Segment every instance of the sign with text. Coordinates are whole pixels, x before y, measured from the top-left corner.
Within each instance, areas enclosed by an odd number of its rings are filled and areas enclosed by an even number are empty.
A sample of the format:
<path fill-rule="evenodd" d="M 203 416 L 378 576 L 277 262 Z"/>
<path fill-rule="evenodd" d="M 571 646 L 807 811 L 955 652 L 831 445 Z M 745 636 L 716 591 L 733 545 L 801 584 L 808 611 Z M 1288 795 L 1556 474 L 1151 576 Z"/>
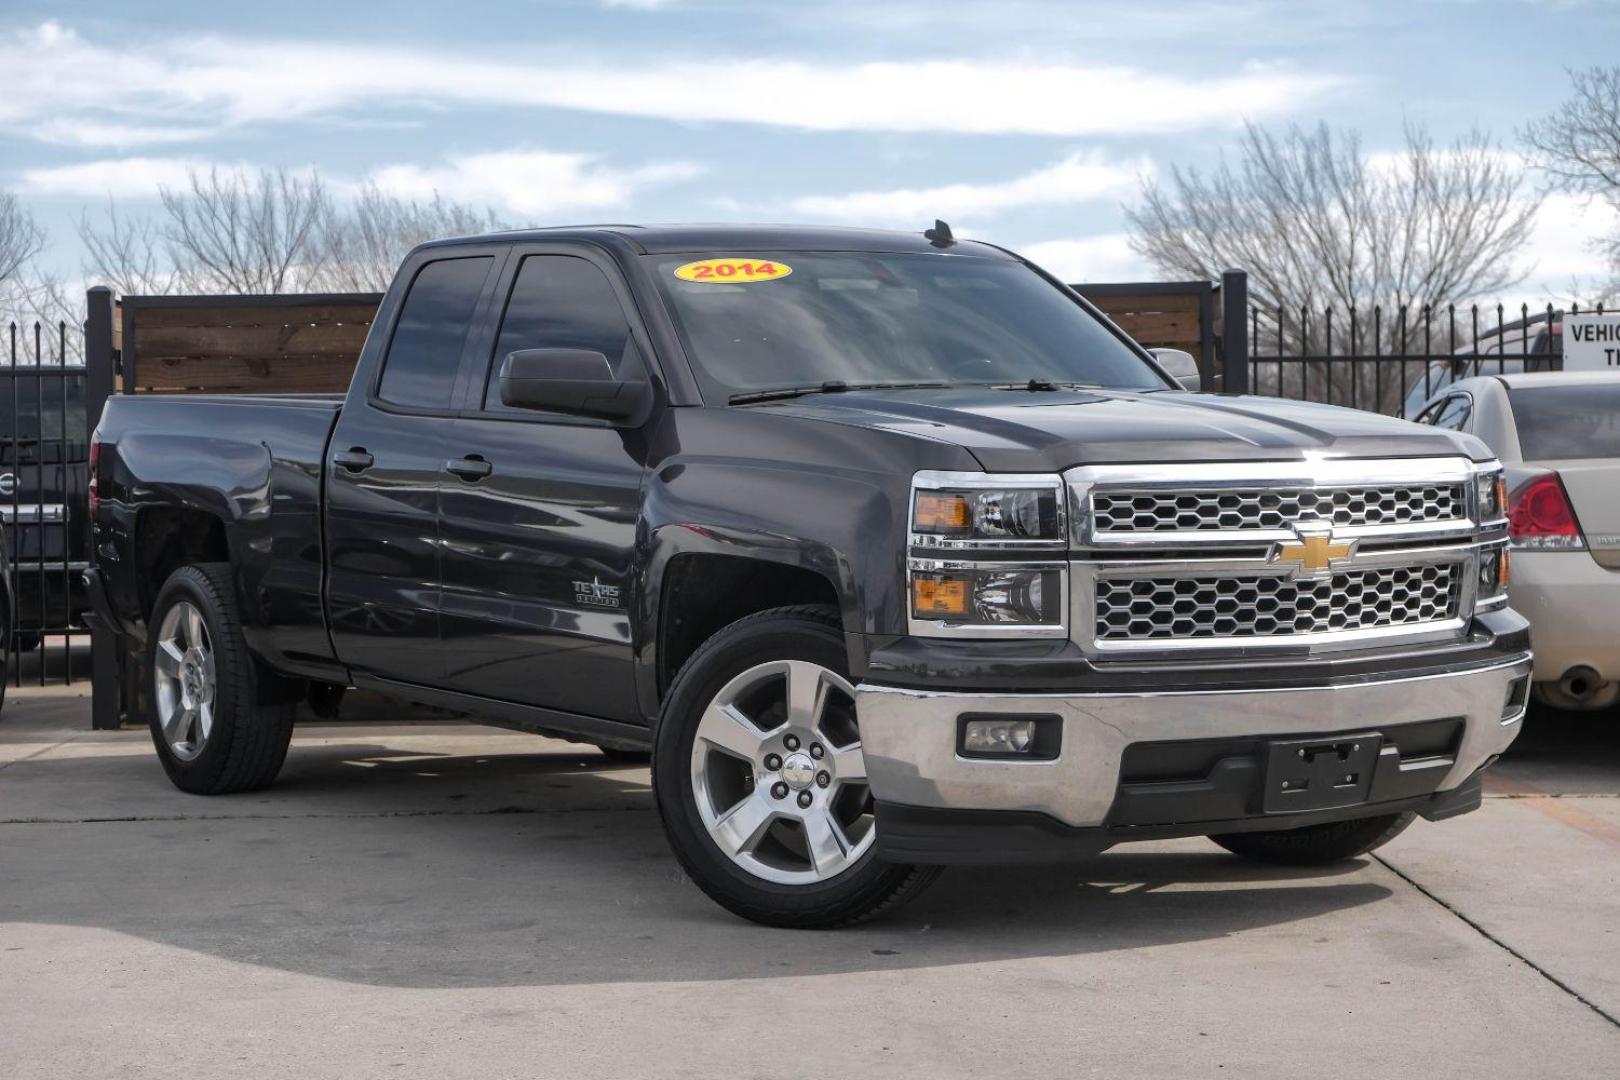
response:
<path fill-rule="evenodd" d="M 1598 314 L 1566 315 L 1562 322 L 1563 354 L 1563 368 L 1567 371 L 1589 371 L 1604 370 L 1620 372 L 1620 313 Z"/>

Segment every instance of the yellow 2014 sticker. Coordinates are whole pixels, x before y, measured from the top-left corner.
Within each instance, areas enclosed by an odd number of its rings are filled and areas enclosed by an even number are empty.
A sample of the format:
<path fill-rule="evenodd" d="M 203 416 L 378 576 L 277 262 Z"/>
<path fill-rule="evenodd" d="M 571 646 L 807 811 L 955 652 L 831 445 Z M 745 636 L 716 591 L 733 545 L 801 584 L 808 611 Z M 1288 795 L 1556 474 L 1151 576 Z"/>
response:
<path fill-rule="evenodd" d="M 688 263 L 675 268 L 674 275 L 681 280 L 702 283 L 727 283 L 731 284 L 750 283 L 778 280 L 792 273 L 792 268 L 783 262 L 772 260 L 728 258 L 713 258 Z"/>

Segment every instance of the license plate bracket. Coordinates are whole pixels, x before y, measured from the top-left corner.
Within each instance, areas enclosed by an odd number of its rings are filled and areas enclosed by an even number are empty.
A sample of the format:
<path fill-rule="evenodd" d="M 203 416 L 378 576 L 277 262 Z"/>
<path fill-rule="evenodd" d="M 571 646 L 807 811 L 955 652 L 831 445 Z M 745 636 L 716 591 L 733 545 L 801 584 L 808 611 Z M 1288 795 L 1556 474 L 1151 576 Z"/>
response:
<path fill-rule="evenodd" d="M 1376 731 L 1322 739 L 1279 740 L 1269 743 L 1262 812 L 1279 814 L 1338 808 L 1364 803 L 1369 799 L 1374 770 L 1382 748 L 1382 735 Z"/>

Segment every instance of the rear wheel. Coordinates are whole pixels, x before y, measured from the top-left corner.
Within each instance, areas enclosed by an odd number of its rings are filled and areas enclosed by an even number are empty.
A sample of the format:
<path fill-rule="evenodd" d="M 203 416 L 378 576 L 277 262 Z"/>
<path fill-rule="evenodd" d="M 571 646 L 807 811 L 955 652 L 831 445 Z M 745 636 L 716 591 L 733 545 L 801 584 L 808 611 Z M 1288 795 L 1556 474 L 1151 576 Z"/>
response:
<path fill-rule="evenodd" d="M 178 568 L 162 587 L 152 613 L 148 663 L 151 692 L 149 726 L 158 755 L 171 781 L 183 791 L 200 794 L 219 794 L 252 790 L 271 783 L 282 764 L 290 741 L 294 707 L 290 701 L 264 701 L 260 676 L 243 637 L 228 564 L 211 563 Z"/>
<path fill-rule="evenodd" d="M 1412 812 L 1334 822 L 1294 829 L 1212 835 L 1210 839 L 1232 853 L 1257 861 L 1275 864 L 1301 866 L 1325 865 L 1347 860 L 1372 851 L 1398 836 L 1416 818 Z"/>
<path fill-rule="evenodd" d="M 874 857 L 875 826 L 843 642 L 835 615 L 817 606 L 769 610 L 738 621 L 706 642 L 680 671 L 660 717 L 653 765 L 655 793 L 662 821 L 678 859 L 697 885 L 728 910 L 762 924 L 797 928 L 830 928 L 863 921 L 912 897 L 937 876 L 938 869 L 880 862 Z"/>

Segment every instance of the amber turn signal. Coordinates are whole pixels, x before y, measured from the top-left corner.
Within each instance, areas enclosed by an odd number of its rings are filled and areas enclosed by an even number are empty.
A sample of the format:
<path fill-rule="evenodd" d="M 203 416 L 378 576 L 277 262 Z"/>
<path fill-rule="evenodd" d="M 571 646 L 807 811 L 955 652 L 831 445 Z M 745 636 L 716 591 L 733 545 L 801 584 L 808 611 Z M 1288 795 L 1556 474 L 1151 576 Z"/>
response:
<path fill-rule="evenodd" d="M 967 613 L 968 593 L 968 582 L 964 579 L 922 575 L 913 577 L 913 612 L 917 617 L 938 616 L 962 616 Z"/>
<path fill-rule="evenodd" d="M 971 522 L 967 498 L 960 494 L 938 494 L 920 491 L 916 497 L 914 516 L 914 527 L 933 530 L 966 530 Z"/>

